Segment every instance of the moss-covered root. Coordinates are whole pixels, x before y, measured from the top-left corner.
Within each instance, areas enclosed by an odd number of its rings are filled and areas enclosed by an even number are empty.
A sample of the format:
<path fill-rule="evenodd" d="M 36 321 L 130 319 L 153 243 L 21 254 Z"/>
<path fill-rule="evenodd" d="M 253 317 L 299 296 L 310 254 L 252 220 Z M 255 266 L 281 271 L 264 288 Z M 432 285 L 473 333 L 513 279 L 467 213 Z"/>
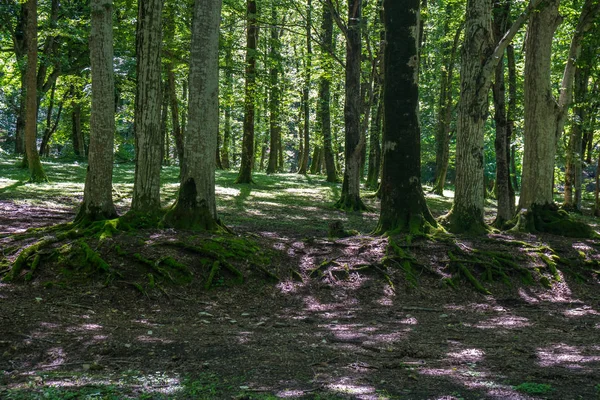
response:
<path fill-rule="evenodd" d="M 351 212 L 372 211 L 372 209 L 365 204 L 359 196 L 353 196 L 345 194 L 332 206 L 335 208 L 344 211 Z"/>
<path fill-rule="evenodd" d="M 547 204 L 545 205 L 533 205 L 529 210 L 525 210 L 519 213 L 510 223 L 511 230 L 516 231 L 534 233 L 539 232 L 574 238 L 585 238 L 592 239 L 600 237 L 589 225 L 576 219 L 566 211 L 561 209 L 555 204 Z"/>
<path fill-rule="evenodd" d="M 553 256 L 548 256 L 544 254 L 540 254 L 540 257 L 542 260 L 548 267 L 551 273 L 556 281 L 560 281 L 561 277 L 558 271 L 556 262 L 553 258 Z"/>
<path fill-rule="evenodd" d="M 96 269 L 102 272 L 106 273 L 110 273 L 110 266 L 105 260 L 100 257 L 99 253 L 92 249 L 84 240 L 80 240 L 79 245 L 83 252 L 85 261 L 87 263 Z"/>
<path fill-rule="evenodd" d="M 468 280 L 473 286 L 477 291 L 485 295 L 489 295 L 491 294 L 479 281 L 464 264 L 464 263 L 455 256 L 452 252 L 448 252 L 449 257 L 451 262 L 458 268 L 458 272 Z"/>

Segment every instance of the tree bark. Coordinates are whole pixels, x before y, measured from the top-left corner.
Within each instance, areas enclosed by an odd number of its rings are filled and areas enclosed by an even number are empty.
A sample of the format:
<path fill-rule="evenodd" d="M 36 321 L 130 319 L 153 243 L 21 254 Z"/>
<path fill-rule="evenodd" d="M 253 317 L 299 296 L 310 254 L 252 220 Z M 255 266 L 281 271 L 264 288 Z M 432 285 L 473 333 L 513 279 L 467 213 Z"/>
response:
<path fill-rule="evenodd" d="M 360 170 L 362 149 L 365 144 L 360 132 L 361 89 L 360 80 L 362 0 L 349 0 L 348 5 L 348 25 L 346 31 L 346 60 L 345 83 L 345 103 L 344 108 L 345 134 L 345 166 L 341 197 L 334 206 L 344 210 L 358 211 L 367 209 L 360 197 Z"/>
<path fill-rule="evenodd" d="M 541 0 L 533 0 L 495 47 L 492 43 L 491 10 L 491 2 L 484 0 L 469 0 L 467 6 L 467 16 L 465 26 L 465 39 L 462 50 L 461 73 L 461 97 L 459 102 L 457 126 L 456 169 L 456 187 L 454 203 L 452 209 L 445 219 L 449 224 L 449 230 L 455 233 L 466 232 L 481 232 L 487 229 L 484 219 L 484 133 L 483 129 L 488 112 L 488 95 L 493 75 L 500 57 L 518 30 Z"/>
<path fill-rule="evenodd" d="M 311 80 L 312 58 L 312 41 L 311 37 L 312 21 L 312 0 L 307 0 L 306 29 L 306 34 L 307 38 L 306 43 L 306 56 L 304 69 L 305 76 L 304 87 L 302 93 L 302 101 L 304 106 L 303 111 L 304 124 L 303 125 L 303 149 L 298 174 L 307 174 L 310 155 L 310 90 Z"/>
<path fill-rule="evenodd" d="M 239 184 L 248 184 L 253 182 L 252 177 L 252 172 L 254 161 L 254 154 L 255 128 L 254 124 L 255 110 L 256 84 L 256 61 L 257 57 L 256 53 L 258 38 L 257 11 L 257 5 L 255 0 L 247 0 L 247 25 L 246 48 L 245 91 L 243 134 L 242 147 L 242 159 L 239 174 L 235 182 Z"/>
<path fill-rule="evenodd" d="M 37 148 L 37 47 L 37 0 L 28 0 L 25 5 L 27 10 L 26 25 L 27 51 L 26 82 L 27 87 L 26 94 L 25 145 L 26 155 L 30 178 L 30 182 L 45 182 L 48 180 L 42 166 Z"/>
<path fill-rule="evenodd" d="M 270 93 L 269 94 L 269 156 L 267 170 L 267 174 L 275 174 L 278 170 L 278 154 L 279 148 L 278 144 L 281 135 L 280 114 L 280 99 L 279 74 L 281 67 L 281 63 L 279 51 L 281 44 L 279 38 L 278 20 L 276 4 L 271 4 L 271 23 L 270 32 L 269 55 L 271 66 L 269 72 Z"/>
<path fill-rule="evenodd" d="M 161 141 L 160 121 L 161 97 L 161 64 L 160 60 L 162 12 L 163 0 L 139 0 L 138 7 L 138 20 L 136 36 L 137 62 L 137 85 L 135 107 L 135 129 L 136 163 L 132 205 L 132 211 L 149 214 L 157 212 L 161 207 L 160 197 Z"/>
<path fill-rule="evenodd" d="M 72 130 L 72 140 L 73 144 L 74 152 L 77 157 L 84 158 L 86 155 L 85 149 L 85 145 L 81 123 L 81 106 L 78 100 L 72 100 L 71 104 L 72 112 L 71 110 Z M 90 119 L 90 130 L 93 131 L 92 124 L 92 116 Z M 91 49 L 91 42 L 90 44 L 90 51 Z M 92 100 L 93 98 L 93 92 L 92 94 Z M 114 120 L 114 114 L 113 117 Z"/>
<path fill-rule="evenodd" d="M 447 60 L 441 74 L 440 92 L 438 117 L 438 121 L 436 129 L 436 170 L 434 180 L 433 193 L 440 196 L 444 196 L 444 190 L 450 156 L 450 142 L 453 101 L 453 94 L 452 85 L 454 78 L 454 70 L 459 41 L 463 30 L 462 24 L 456 31 L 452 45 L 448 53 Z M 450 18 L 450 10 L 447 11 L 448 19 Z"/>
<path fill-rule="evenodd" d="M 165 225 L 179 228 L 213 231 L 219 229 L 220 223 L 217 216 L 215 189 L 215 154 L 217 150 L 217 137 L 219 126 L 219 74 L 218 65 L 219 31 L 222 0 L 196 0 L 192 28 L 189 85 L 190 92 L 188 129 L 185 136 L 184 157 L 184 167 L 182 171 L 180 188 L 177 201 L 173 207 L 164 217 Z"/>
<path fill-rule="evenodd" d="M 92 100 L 90 122 L 90 138 L 88 164 L 83 201 L 76 220 L 86 220 L 90 221 L 113 218 L 117 216 L 112 197 L 113 153 L 115 126 L 115 107 L 113 57 L 112 6 L 112 0 L 91 0 L 91 33 L 89 41 L 92 83 Z M 78 137 L 78 149 L 82 152 L 83 142 L 82 137 Z M 74 114 L 80 103 L 74 103 Z"/>
<path fill-rule="evenodd" d="M 230 158 L 230 152 L 232 128 L 231 118 L 233 89 L 233 43 L 231 43 L 226 47 L 225 62 L 225 73 L 224 116 L 224 125 L 223 144 L 221 153 L 221 157 L 223 168 L 227 170 L 231 169 Z"/>
<path fill-rule="evenodd" d="M 506 222 L 512 219 L 514 215 L 514 205 L 511 201 L 510 190 L 510 149 L 508 146 L 510 143 L 510 138 L 508 134 L 508 124 L 506 106 L 506 94 L 504 57 L 501 57 L 495 71 L 495 78 L 492 86 L 495 112 L 494 118 L 496 127 L 496 135 L 494 144 L 496 161 L 496 180 L 495 184 L 497 203 L 497 212 L 496 219 L 494 223 L 496 227 L 502 228 Z M 510 3 L 496 0 L 494 4 L 494 13 L 493 28 L 495 41 L 499 42 L 506 29 L 510 15 Z"/>
<path fill-rule="evenodd" d="M 319 80 L 319 97 L 317 105 L 317 118 L 323 139 L 324 153 L 324 159 L 327 176 L 327 182 L 337 182 L 338 180 L 333 151 L 331 125 L 331 112 L 330 108 L 331 98 L 331 71 L 333 67 L 328 55 L 333 53 L 333 17 L 329 7 L 323 5 L 323 12 L 321 29 L 323 37 L 323 50 L 322 54 L 324 70 Z"/>
<path fill-rule="evenodd" d="M 380 96 L 382 91 L 381 85 L 378 78 L 374 92 L 374 94 L 369 137 L 369 155 L 367 173 L 367 179 L 366 186 L 372 190 L 377 190 L 379 182 L 379 178 L 381 163 L 381 124 L 383 116 L 383 100 Z"/>
<path fill-rule="evenodd" d="M 420 0 L 384 0 L 384 17 L 386 33 L 386 43 L 384 59 L 384 95 L 383 173 L 381 187 L 382 198 L 381 205 L 381 212 L 376 232 L 380 234 L 391 232 L 417 233 L 424 231 L 426 224 L 437 225 L 428 209 L 421 185 L 420 168 L 420 138 L 418 81 L 419 75 L 419 50 Z"/>
<path fill-rule="evenodd" d="M 552 94 L 551 81 L 550 77 L 552 42 L 555 31 L 561 21 L 558 11 L 559 0 L 548 0 L 546 5 L 533 15 L 530 22 L 525 44 L 526 53 L 525 66 L 524 101 L 525 118 L 523 171 L 522 186 L 519 209 L 530 209 L 532 205 L 544 206 L 553 203 L 553 179 L 556 149 L 556 139 L 558 106 Z"/>

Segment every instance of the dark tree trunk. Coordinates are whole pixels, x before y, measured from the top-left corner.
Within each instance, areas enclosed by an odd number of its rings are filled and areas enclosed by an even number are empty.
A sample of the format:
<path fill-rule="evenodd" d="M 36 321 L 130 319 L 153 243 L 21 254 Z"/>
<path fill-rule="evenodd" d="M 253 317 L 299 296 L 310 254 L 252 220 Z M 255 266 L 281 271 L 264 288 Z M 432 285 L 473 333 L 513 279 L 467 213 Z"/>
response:
<path fill-rule="evenodd" d="M 450 139 L 453 99 L 452 82 L 453 84 L 456 55 L 463 26 L 461 25 L 455 33 L 452 47 L 445 50 L 448 53 L 446 65 L 441 74 L 440 94 L 439 103 L 438 121 L 436 129 L 436 170 L 434 180 L 434 184 L 432 192 L 440 196 L 444 196 L 444 190 L 450 156 Z M 450 9 L 448 9 L 448 18 L 450 18 Z"/>
<path fill-rule="evenodd" d="M 496 128 L 495 148 L 496 164 L 496 180 L 495 184 L 497 203 L 497 213 L 495 222 L 495 226 L 500 228 L 514 216 L 514 205 L 511 201 L 510 190 L 510 155 L 507 114 L 506 109 L 506 92 L 504 72 L 505 69 L 503 56 L 496 67 L 494 82 L 492 86 L 495 112 L 494 117 Z M 510 12 L 510 3 L 496 0 L 494 4 L 494 13 L 493 28 L 495 41 L 499 42 L 507 29 Z"/>
<path fill-rule="evenodd" d="M 307 0 L 306 34 L 307 38 L 306 45 L 307 55 L 306 53 L 305 78 L 304 87 L 302 93 L 302 101 L 304 106 L 303 111 L 304 124 L 303 125 L 303 138 L 304 142 L 302 155 L 298 172 L 300 174 L 306 174 L 308 169 L 310 154 L 310 99 L 309 99 L 311 80 L 312 56 L 312 41 L 311 37 L 312 21 L 312 0 Z"/>
<path fill-rule="evenodd" d="M 221 153 L 221 157 L 223 168 L 227 170 L 231 169 L 230 158 L 231 137 L 232 131 L 232 124 L 231 119 L 233 88 L 233 56 L 232 51 L 233 43 L 226 47 L 225 64 L 225 75 L 224 116 L 224 123 L 223 144 Z"/>
<path fill-rule="evenodd" d="M 15 153 L 19 155 L 25 154 L 25 141 L 26 97 L 26 58 L 27 52 L 26 27 L 26 4 L 22 3 L 19 8 L 19 15 L 15 27 L 13 38 L 13 44 L 15 56 L 19 70 L 20 76 L 20 86 L 19 105 L 16 122 Z"/>
<path fill-rule="evenodd" d="M 348 25 L 346 31 L 347 40 L 346 47 L 345 99 L 344 113 L 345 129 L 345 166 L 341 197 L 334 206 L 346 210 L 360 211 L 367 209 L 360 197 L 360 170 L 362 149 L 365 144 L 360 131 L 361 90 L 360 79 L 361 55 L 361 34 L 362 0 L 349 0 L 348 5 Z"/>
<path fill-rule="evenodd" d="M 40 154 L 47 156 L 49 156 L 49 143 L 52 136 L 56 131 L 61 118 L 64 101 L 65 100 L 61 100 L 58 106 L 57 114 L 55 119 L 53 122 L 52 117 L 54 100 L 55 90 L 55 84 L 52 90 L 51 100 L 48 108 L 46 120 L 46 128 L 45 126 L 42 142 L 40 146 Z"/>
<path fill-rule="evenodd" d="M 271 66 L 269 73 L 270 92 L 269 97 L 269 155 L 268 164 L 266 172 L 272 174 L 278 171 L 278 158 L 279 148 L 278 144 L 280 140 L 281 133 L 280 118 L 280 99 L 279 74 L 281 67 L 281 62 L 279 52 L 280 47 L 278 21 L 276 4 L 272 4 L 271 15 L 270 40 L 269 47 L 269 54 Z"/>
<path fill-rule="evenodd" d="M 83 158 L 86 156 L 85 151 L 85 144 L 82 130 L 81 121 L 81 106 L 78 100 L 73 100 L 71 103 L 72 113 L 71 111 L 72 125 L 72 137 L 74 152 L 77 157 Z"/>
<path fill-rule="evenodd" d="M 331 96 L 331 81 L 330 72 L 333 67 L 329 58 L 329 54 L 333 52 L 333 17 L 329 7 L 323 6 L 323 12 L 322 23 L 321 27 L 323 36 L 323 52 L 322 57 L 326 59 L 324 66 L 325 72 L 320 78 L 319 83 L 319 95 L 317 107 L 317 119 L 322 133 L 324 150 L 324 160 L 328 182 L 337 182 L 338 178 L 335 163 L 332 143 L 331 120 L 330 102 Z"/>
<path fill-rule="evenodd" d="M 380 138 L 381 134 L 381 123 L 383 115 L 383 101 L 380 97 L 382 89 L 378 82 L 375 93 L 372 110 L 370 136 L 370 146 L 366 185 L 369 189 L 374 190 L 378 189 L 378 184 L 381 162 L 381 142 Z"/>
<path fill-rule="evenodd" d="M 257 57 L 256 53 L 258 38 L 257 11 L 257 5 L 255 0 L 247 0 L 247 12 L 246 63 L 245 76 L 246 80 L 245 87 L 245 104 L 243 130 L 242 157 L 239 174 L 235 182 L 248 184 L 253 182 L 252 177 L 252 172 L 254 161 L 254 155 L 255 129 L 254 122 L 255 112 L 256 82 L 256 61 Z"/>
<path fill-rule="evenodd" d="M 413 32 L 419 32 L 420 0 L 407 0 L 400 2 L 396 0 L 384 0 L 384 17 L 386 33 L 386 45 L 384 59 L 384 95 L 383 172 L 381 187 L 382 196 L 380 217 L 376 233 L 383 234 L 389 232 L 419 233 L 423 231 L 427 224 L 437 225 L 428 209 L 422 189 L 420 175 L 420 129 L 418 111 L 419 98 L 418 83 L 419 55 L 419 38 Z"/>

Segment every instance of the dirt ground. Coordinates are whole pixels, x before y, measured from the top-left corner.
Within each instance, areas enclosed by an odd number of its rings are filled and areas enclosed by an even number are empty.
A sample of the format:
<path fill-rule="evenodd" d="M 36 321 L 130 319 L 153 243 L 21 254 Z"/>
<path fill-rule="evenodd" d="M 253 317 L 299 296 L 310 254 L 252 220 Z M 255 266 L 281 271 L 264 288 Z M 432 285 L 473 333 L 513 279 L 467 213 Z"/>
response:
<path fill-rule="evenodd" d="M 386 270 L 387 280 L 380 269 L 362 267 L 376 264 L 384 257 L 387 239 L 365 236 L 333 240 L 324 232 L 299 235 L 288 225 L 280 230 L 275 222 L 271 230 L 258 232 L 243 224 L 233 227 L 238 235 L 248 236 L 270 255 L 269 265 L 282 279 L 274 284 L 242 260 L 235 263 L 246 276 L 244 284 L 233 284 L 226 274 L 211 291 L 198 284 L 164 287 L 142 293 L 123 281 L 116 280 L 107 285 L 99 278 L 67 287 L 47 284 L 56 279 L 56 270 L 41 267 L 31 282 L 0 283 L 0 398 L 150 398 L 255 399 L 278 398 L 342 399 L 600 399 L 600 299 L 597 273 L 592 273 L 584 284 L 565 272 L 550 290 L 539 285 L 489 284 L 491 295 L 478 294 L 465 280 L 457 290 L 444 285 L 438 277 L 421 274 L 415 287 L 408 282 L 402 270 Z M 9 235 L 29 227 L 71 220 L 74 211 L 68 204 L 63 208 L 28 207 L 3 199 L 0 204 L 1 247 L 15 245 Z M 515 239 L 549 246 L 565 255 L 579 250 L 592 260 L 596 255 L 598 242 L 524 235 Z M 125 251 L 134 251 L 143 241 L 180 239 L 187 234 L 155 229 L 108 239 L 113 245 L 117 241 Z M 419 261 L 442 268 L 448 261 L 445 243 L 416 241 L 410 250 Z M 102 245 L 98 250 L 112 263 L 127 269 L 128 258 L 119 258 Z M 493 246 L 481 238 L 459 238 L 458 244 L 466 248 Z M 502 235 L 490 235 L 499 242 L 493 249 L 510 254 L 515 251 Z"/>

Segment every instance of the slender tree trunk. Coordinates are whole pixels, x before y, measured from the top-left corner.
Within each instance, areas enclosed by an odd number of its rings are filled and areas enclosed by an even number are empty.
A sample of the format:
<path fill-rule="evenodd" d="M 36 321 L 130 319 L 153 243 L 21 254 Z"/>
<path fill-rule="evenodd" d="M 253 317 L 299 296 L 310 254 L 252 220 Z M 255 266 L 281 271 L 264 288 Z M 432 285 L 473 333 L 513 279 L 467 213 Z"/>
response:
<path fill-rule="evenodd" d="M 279 51 L 281 45 L 279 39 L 279 30 L 277 26 L 278 20 L 276 4 L 272 4 L 271 15 L 270 40 L 269 47 L 269 55 L 271 66 L 269 72 L 270 93 L 269 96 L 269 155 L 268 164 L 266 172 L 270 175 L 278 171 L 278 154 L 279 148 L 278 144 L 281 135 L 280 116 L 280 100 L 279 73 L 281 66 Z"/>
<path fill-rule="evenodd" d="M 113 62 L 112 0 L 91 0 L 91 33 L 89 41 L 92 83 L 92 100 L 90 122 L 90 138 L 88 164 L 83 201 L 76 220 L 86 220 L 90 221 L 113 218 L 117 216 L 112 197 L 113 153 L 115 126 L 115 106 Z M 78 136 L 78 145 L 80 156 L 84 156 L 83 143 L 83 138 Z M 79 107 L 79 103 L 74 101 L 73 108 L 74 115 Z"/>
<path fill-rule="evenodd" d="M 72 124 L 72 137 L 74 152 L 77 157 L 84 158 L 86 155 L 85 150 L 85 146 L 81 123 L 81 106 L 78 100 L 72 100 L 71 105 L 72 110 L 71 114 Z M 90 125 L 92 124 L 90 118 Z M 91 125 L 89 129 L 92 129 Z"/>
<path fill-rule="evenodd" d="M 257 5 L 255 0 L 247 0 L 247 13 L 246 62 L 245 103 L 243 131 L 242 154 L 241 164 L 239 174 L 235 182 L 239 184 L 246 183 L 244 184 L 252 183 L 252 172 L 254 161 L 254 154 L 255 128 L 254 124 L 255 110 L 256 84 L 256 61 L 257 57 L 256 53 L 258 38 L 257 11 Z"/>
<path fill-rule="evenodd" d="M 516 165 L 516 144 L 513 143 L 516 141 L 516 132 L 515 125 L 517 109 L 517 76 L 515 56 L 513 46 L 509 45 L 506 52 L 507 58 L 509 96 L 507 112 L 507 142 L 506 147 L 509 152 L 510 166 L 510 183 L 509 188 L 510 198 L 510 202 L 515 208 L 515 191 L 518 190 L 518 183 Z"/>
<path fill-rule="evenodd" d="M 507 146 L 510 142 L 508 132 L 508 125 L 506 107 L 506 98 L 505 73 L 504 57 L 502 57 L 499 62 L 496 68 L 494 82 L 492 87 L 493 91 L 494 107 L 495 113 L 494 117 L 496 128 L 495 148 L 496 164 L 496 180 L 495 184 L 497 203 L 497 213 L 494 225 L 500 228 L 514 216 L 514 204 L 511 203 L 510 188 L 510 150 Z M 510 14 L 510 3 L 508 3 L 496 0 L 494 4 L 494 15 L 493 28 L 495 40 L 499 42 L 507 27 Z"/>
<path fill-rule="evenodd" d="M 384 59 L 384 95 L 383 173 L 381 187 L 382 197 L 380 218 L 376 232 L 380 234 L 391 232 L 400 232 L 415 233 L 422 232 L 426 224 L 437 225 L 428 209 L 421 185 L 420 168 L 420 140 L 418 74 L 419 66 L 419 37 L 420 13 L 419 8 L 420 0 L 384 0 L 384 17 L 386 33 L 386 45 Z"/>
<path fill-rule="evenodd" d="M 169 90 L 168 79 L 163 85 L 162 97 L 161 116 L 161 161 L 162 165 L 169 165 L 169 138 L 168 127 L 169 101 Z"/>
<path fill-rule="evenodd" d="M 25 142 L 25 147 L 30 179 L 31 182 L 45 182 L 48 180 L 42 166 L 37 148 L 37 47 L 37 0 L 27 0 L 26 4 L 27 16 L 26 33 L 27 43 L 26 96 Z"/>
<path fill-rule="evenodd" d="M 52 125 L 52 115 L 54 108 L 55 97 L 56 87 L 56 82 L 52 86 L 49 101 L 48 107 L 46 113 L 46 123 L 42 137 L 42 141 L 39 151 L 40 155 L 45 155 L 50 137 L 50 133 Z"/>
<path fill-rule="evenodd" d="M 366 186 L 372 190 L 377 190 L 381 163 L 381 142 L 380 138 L 381 134 L 381 123 L 383 115 L 383 99 L 379 97 L 382 90 L 378 82 L 376 86 L 371 118 L 370 139 L 370 146 Z"/>
<path fill-rule="evenodd" d="M 223 143 L 221 155 L 221 158 L 224 169 L 228 170 L 231 168 L 230 159 L 231 138 L 232 132 L 232 124 L 231 119 L 233 88 L 233 56 L 232 51 L 233 43 L 226 47 L 225 64 L 225 81 L 224 108 L 225 108 L 224 115 L 224 128 Z"/>
<path fill-rule="evenodd" d="M 559 0 L 548 0 L 546 5 L 533 15 L 530 22 L 525 45 L 526 50 L 525 67 L 524 101 L 525 117 L 525 133 L 522 187 L 520 202 L 520 209 L 528 209 L 533 205 L 543 206 L 553 203 L 553 179 L 556 149 L 556 138 L 558 106 L 552 94 L 550 74 L 551 68 L 551 52 L 554 33 L 561 21 L 558 11 Z"/>
<path fill-rule="evenodd" d="M 161 206 L 160 197 L 161 141 L 160 122 L 161 90 L 161 64 L 160 60 L 162 12 L 163 0 L 139 0 L 138 7 L 138 20 L 136 38 L 137 60 L 137 86 L 135 108 L 135 126 L 136 162 L 134 186 L 132 204 L 132 211 L 151 214 L 158 211 Z"/>
<path fill-rule="evenodd" d="M 13 37 L 13 46 L 16 60 L 20 75 L 20 83 L 19 106 L 17 114 L 16 125 L 15 130 L 16 134 L 15 141 L 15 153 L 19 155 L 25 154 L 25 136 L 26 102 L 26 91 L 27 87 L 26 78 L 26 61 L 27 49 L 26 26 L 26 3 L 22 3 L 19 8 L 19 15 L 16 22 Z"/>
<path fill-rule="evenodd" d="M 563 208 L 574 210 L 581 210 L 582 195 L 581 190 L 582 181 L 583 147 L 583 123 L 586 119 L 586 111 L 583 104 L 587 96 L 588 84 L 589 76 L 590 72 L 588 68 L 577 67 L 575 74 L 575 82 L 574 93 L 576 105 L 573 110 L 573 118 L 570 129 L 568 145 L 566 155 L 567 160 L 566 164 L 564 198 Z"/>
<path fill-rule="evenodd" d="M 304 105 L 303 112 L 304 110 L 303 138 L 304 142 L 303 146 L 304 150 L 302 153 L 298 174 L 307 174 L 310 155 L 310 101 L 309 97 L 310 93 L 312 63 L 312 41 L 311 37 L 312 21 L 312 0 L 307 0 L 306 37 L 307 35 L 306 47 L 307 51 L 305 63 L 305 78 L 304 87 L 302 93 L 302 101 Z"/>
<path fill-rule="evenodd" d="M 454 78 L 454 70 L 459 41 L 463 28 L 462 24 L 455 33 L 453 42 L 448 57 L 446 65 L 441 74 L 440 95 L 439 103 L 438 122 L 436 130 L 436 171 L 434 179 L 434 186 L 432 192 L 437 195 L 444 196 L 444 190 L 450 156 L 450 137 L 453 102 L 453 95 L 452 85 Z M 450 18 L 450 9 L 448 9 L 448 18 Z"/>
<path fill-rule="evenodd" d="M 327 182 L 337 182 L 338 180 L 333 151 L 331 125 L 331 112 L 330 108 L 331 94 L 331 71 L 333 67 L 329 58 L 329 54 L 333 53 L 333 17 L 329 7 L 323 5 L 323 14 L 321 27 L 323 36 L 323 50 L 322 54 L 324 70 L 319 80 L 319 97 L 317 105 L 317 119 L 319 123 L 323 139 L 324 153 L 324 160 L 327 176 Z"/>
<path fill-rule="evenodd" d="M 189 83 L 190 94 L 189 103 L 189 117 L 188 130 L 185 136 L 184 157 L 184 168 L 182 168 L 181 182 L 177 202 L 164 218 L 166 225 L 178 228 L 217 231 L 220 223 L 217 216 L 215 189 L 215 157 L 219 125 L 219 108 L 218 103 L 219 87 L 218 54 L 220 17 L 222 0 L 195 0 L 192 31 Z"/>
<path fill-rule="evenodd" d="M 346 32 L 347 39 L 346 50 L 345 99 L 344 113 L 345 129 L 345 167 L 341 198 L 335 205 L 339 209 L 359 211 L 366 209 L 360 197 L 360 169 L 362 148 L 365 144 L 360 132 L 361 89 L 360 84 L 361 48 L 361 34 L 362 0 L 349 0 L 348 5 L 348 26 Z"/>
<path fill-rule="evenodd" d="M 594 193 L 595 197 L 594 216 L 599 217 L 600 217 L 600 154 L 598 157 L 596 173 L 595 180 L 595 191 Z"/>

